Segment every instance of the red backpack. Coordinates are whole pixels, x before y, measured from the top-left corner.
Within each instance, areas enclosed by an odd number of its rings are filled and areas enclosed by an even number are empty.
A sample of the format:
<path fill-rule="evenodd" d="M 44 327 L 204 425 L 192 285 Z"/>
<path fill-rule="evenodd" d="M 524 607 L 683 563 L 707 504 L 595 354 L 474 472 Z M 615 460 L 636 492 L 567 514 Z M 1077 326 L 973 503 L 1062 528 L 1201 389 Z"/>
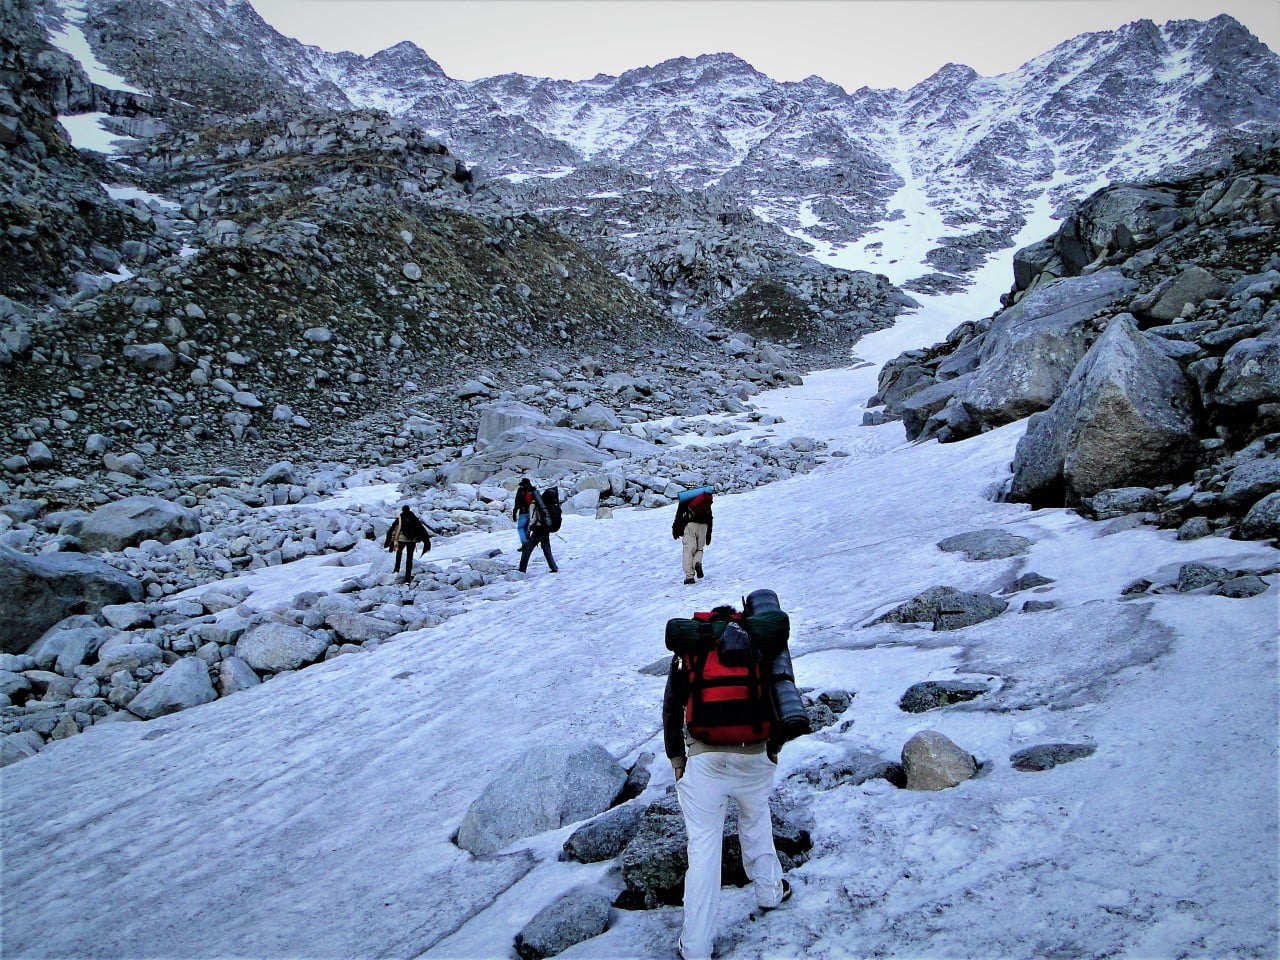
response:
<path fill-rule="evenodd" d="M 721 610 L 695 613 L 693 618 L 710 626 L 718 621 L 725 623 L 714 643 L 680 654 L 691 692 L 685 709 L 685 722 L 691 737 L 711 745 L 732 745 L 766 742 L 771 736 L 774 711 L 764 677 L 760 654 L 749 634 L 739 624 L 743 614 Z"/>

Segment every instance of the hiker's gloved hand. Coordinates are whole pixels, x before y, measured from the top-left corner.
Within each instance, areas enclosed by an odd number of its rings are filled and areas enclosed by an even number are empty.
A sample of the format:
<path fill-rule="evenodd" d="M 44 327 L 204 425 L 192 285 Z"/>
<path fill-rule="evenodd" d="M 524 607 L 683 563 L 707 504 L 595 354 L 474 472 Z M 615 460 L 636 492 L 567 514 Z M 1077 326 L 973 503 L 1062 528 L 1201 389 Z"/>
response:
<path fill-rule="evenodd" d="M 674 757 L 669 759 L 672 765 L 675 778 L 678 781 L 684 776 L 687 761 L 685 757 Z"/>

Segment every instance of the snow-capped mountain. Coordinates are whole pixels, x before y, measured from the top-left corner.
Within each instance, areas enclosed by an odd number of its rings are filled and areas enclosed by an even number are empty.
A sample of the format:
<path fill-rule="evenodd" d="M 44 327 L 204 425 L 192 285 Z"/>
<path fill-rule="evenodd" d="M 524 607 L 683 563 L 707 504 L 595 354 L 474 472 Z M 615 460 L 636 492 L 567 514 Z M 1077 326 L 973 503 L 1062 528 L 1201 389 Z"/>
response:
<path fill-rule="evenodd" d="M 796 84 L 774 81 L 734 55 L 717 52 L 574 82 L 508 74 L 469 82 L 453 80 L 424 52 L 407 41 L 369 57 L 323 51 L 282 36 L 260 18 L 247 0 L 89 0 L 86 29 L 106 62 L 145 89 L 231 112 L 306 99 L 314 106 L 380 108 L 421 126 L 491 178 L 506 179 L 505 194 L 583 238 L 616 252 L 619 238 L 656 227 L 644 204 L 613 204 L 610 218 L 599 218 L 600 195 L 663 186 L 707 192 L 810 244 L 810 255 L 829 266 L 885 272 L 893 281 L 921 291 L 953 286 L 997 250 L 1007 249 L 1036 212 L 1059 214 L 1105 183 L 1151 176 L 1190 157 L 1219 151 L 1280 115 L 1280 59 L 1230 16 L 1157 25 L 1144 19 L 1114 31 L 1083 34 L 1003 75 L 985 78 L 963 65 L 949 64 L 909 90 L 843 89 L 814 76 Z M 929 238 L 923 249 L 898 239 L 912 233 Z M 558 181 L 585 166 L 591 175 Z M 625 250 L 615 266 L 628 273 Z"/>

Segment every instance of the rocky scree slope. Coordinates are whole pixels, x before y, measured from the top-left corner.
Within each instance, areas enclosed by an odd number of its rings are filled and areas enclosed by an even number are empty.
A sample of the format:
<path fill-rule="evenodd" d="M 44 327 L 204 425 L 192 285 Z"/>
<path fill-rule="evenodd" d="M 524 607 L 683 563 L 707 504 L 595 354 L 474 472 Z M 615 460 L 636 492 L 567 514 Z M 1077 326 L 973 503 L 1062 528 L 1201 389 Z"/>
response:
<path fill-rule="evenodd" d="M 940 344 L 902 354 L 882 369 L 877 399 L 887 408 L 870 416 L 901 416 L 910 439 L 954 441 L 1033 414 L 1013 466 L 1010 497 L 1037 506 L 1078 506 L 1102 518 L 1129 514 L 1178 528 L 1185 538 L 1229 528 L 1244 538 L 1280 536 L 1280 259 L 1280 144 L 1274 139 L 1184 179 L 1113 185 L 1093 194 L 1050 238 L 1018 251 L 1014 258 L 1015 284 L 994 317 L 963 323 Z"/>
<path fill-rule="evenodd" d="M 39 298 L 70 283 L 76 270 L 98 273 L 117 269 L 123 260 L 120 249 L 130 242 L 148 242 L 153 235 L 124 208 L 112 201 L 100 184 L 107 172 L 100 161 L 69 146 L 56 121 L 59 109 L 86 111 L 100 108 L 107 92 L 93 86 L 73 59 L 48 45 L 22 0 L 0 0 L 0 294 L 17 299 Z"/>
<path fill-rule="evenodd" d="M 121 284 L 83 275 L 74 294 L 45 309 L 7 300 L 3 317 L 5 434 L 20 447 L 35 440 L 52 450 L 62 472 L 94 469 L 105 451 L 141 443 L 167 463 L 256 462 L 285 451 L 338 449 L 378 428 L 356 424 L 402 395 L 407 383 L 423 387 L 453 384 L 487 366 L 520 383 L 542 363 L 594 351 L 616 356 L 648 356 L 650 342 L 710 344 L 678 328 L 579 246 L 528 216 L 512 216 L 495 203 L 473 198 L 468 172 L 438 144 L 384 115 L 351 112 L 291 120 L 266 112 L 181 133 L 171 131 L 142 142 L 116 171 L 156 193 L 120 203 L 103 196 L 104 205 L 152 231 L 120 246 L 137 275 Z M 465 442 L 474 434 L 474 417 L 456 422 L 446 408 L 444 441 Z"/>

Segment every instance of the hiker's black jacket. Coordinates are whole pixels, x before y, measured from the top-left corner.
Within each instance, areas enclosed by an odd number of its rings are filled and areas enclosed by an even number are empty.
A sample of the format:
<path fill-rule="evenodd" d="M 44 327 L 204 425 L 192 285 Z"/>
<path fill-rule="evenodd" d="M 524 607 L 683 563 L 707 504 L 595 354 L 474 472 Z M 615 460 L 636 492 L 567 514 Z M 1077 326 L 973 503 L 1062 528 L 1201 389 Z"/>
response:
<path fill-rule="evenodd" d="M 710 545 L 712 538 L 713 520 L 712 509 L 709 507 L 697 516 L 692 514 L 686 502 L 680 502 L 678 506 L 672 529 L 673 539 L 681 539 L 689 522 L 705 523 L 707 527 L 707 544 Z"/>

